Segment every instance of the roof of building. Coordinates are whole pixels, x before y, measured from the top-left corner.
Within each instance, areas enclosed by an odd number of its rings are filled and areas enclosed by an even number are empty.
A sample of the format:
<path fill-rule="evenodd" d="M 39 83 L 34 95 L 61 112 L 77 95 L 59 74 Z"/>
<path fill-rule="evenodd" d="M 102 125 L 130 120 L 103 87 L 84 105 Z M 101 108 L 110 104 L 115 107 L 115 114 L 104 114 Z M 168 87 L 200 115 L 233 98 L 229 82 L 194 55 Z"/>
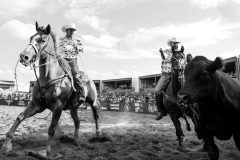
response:
<path fill-rule="evenodd" d="M 14 85 L 15 84 L 14 81 L 8 81 L 0 80 L 0 84 L 3 85 Z"/>
<path fill-rule="evenodd" d="M 139 79 L 147 78 L 160 77 L 161 76 L 160 72 L 159 74 L 155 74 L 149 75 L 139 76 Z"/>
<path fill-rule="evenodd" d="M 232 57 L 224 59 L 224 63 L 228 63 L 235 62 L 237 59 L 237 57 Z"/>
<path fill-rule="evenodd" d="M 115 79 L 103 80 L 102 82 L 104 83 L 109 82 L 113 82 L 126 81 L 131 81 L 132 80 L 131 76 L 130 78 L 123 78 Z"/>

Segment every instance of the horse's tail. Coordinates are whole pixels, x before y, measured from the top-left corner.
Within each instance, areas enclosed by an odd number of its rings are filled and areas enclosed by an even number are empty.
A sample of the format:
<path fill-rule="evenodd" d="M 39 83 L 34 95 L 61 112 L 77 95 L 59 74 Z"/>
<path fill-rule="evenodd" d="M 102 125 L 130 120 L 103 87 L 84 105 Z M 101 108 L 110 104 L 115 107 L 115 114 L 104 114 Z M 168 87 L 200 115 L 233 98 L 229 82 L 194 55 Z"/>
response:
<path fill-rule="evenodd" d="M 99 101 L 98 100 L 98 95 L 96 87 L 93 81 L 89 78 L 90 87 L 91 89 L 89 91 L 91 90 L 93 95 L 92 97 L 93 103 L 94 106 L 97 107 L 98 111 L 101 107 L 101 105 Z"/>

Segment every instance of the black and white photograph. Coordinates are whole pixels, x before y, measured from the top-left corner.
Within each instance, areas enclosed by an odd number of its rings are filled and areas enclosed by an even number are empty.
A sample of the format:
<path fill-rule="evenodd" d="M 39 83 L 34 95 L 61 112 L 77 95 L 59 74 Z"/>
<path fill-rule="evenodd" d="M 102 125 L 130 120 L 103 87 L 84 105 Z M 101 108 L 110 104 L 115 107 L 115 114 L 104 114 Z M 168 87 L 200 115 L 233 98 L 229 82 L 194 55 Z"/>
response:
<path fill-rule="evenodd" d="M 0 160 L 240 160 L 240 0 L 235 0 L 0 0 Z"/>

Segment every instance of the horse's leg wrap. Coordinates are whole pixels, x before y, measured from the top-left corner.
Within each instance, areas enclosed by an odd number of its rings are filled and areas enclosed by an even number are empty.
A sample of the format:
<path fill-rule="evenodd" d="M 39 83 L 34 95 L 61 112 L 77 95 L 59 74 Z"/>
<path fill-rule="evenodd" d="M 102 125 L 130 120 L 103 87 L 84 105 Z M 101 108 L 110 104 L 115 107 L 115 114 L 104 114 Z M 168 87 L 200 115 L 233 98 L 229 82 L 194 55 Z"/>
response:
<path fill-rule="evenodd" d="M 91 103 L 90 104 L 91 108 L 92 108 L 94 120 L 95 120 L 96 131 L 96 135 L 99 136 L 100 134 L 99 126 L 98 122 L 99 118 L 99 113 L 100 109 L 99 111 L 100 106 L 97 106 L 101 104 L 98 102 L 93 102 Z"/>
<path fill-rule="evenodd" d="M 58 100 L 54 106 L 53 114 L 52 116 L 52 120 L 50 126 L 48 130 L 48 135 L 47 150 L 48 155 L 51 151 L 51 146 L 54 134 L 55 134 L 55 131 L 59 120 L 62 113 L 61 102 L 59 101 Z"/>

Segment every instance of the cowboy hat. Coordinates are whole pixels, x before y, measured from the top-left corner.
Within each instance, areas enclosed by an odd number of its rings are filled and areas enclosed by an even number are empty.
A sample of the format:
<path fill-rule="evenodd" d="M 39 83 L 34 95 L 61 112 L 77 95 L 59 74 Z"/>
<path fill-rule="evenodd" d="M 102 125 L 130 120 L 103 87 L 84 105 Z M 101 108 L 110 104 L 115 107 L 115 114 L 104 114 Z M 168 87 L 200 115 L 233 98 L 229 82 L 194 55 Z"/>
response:
<path fill-rule="evenodd" d="M 172 38 L 167 41 L 167 45 L 171 47 L 171 43 L 180 43 L 180 41 L 175 38 L 177 37 L 174 37 Z"/>
<path fill-rule="evenodd" d="M 65 32 L 66 32 L 67 29 L 74 29 L 72 30 L 76 31 L 76 26 L 73 22 L 72 24 L 65 25 L 62 27 L 62 31 Z"/>

